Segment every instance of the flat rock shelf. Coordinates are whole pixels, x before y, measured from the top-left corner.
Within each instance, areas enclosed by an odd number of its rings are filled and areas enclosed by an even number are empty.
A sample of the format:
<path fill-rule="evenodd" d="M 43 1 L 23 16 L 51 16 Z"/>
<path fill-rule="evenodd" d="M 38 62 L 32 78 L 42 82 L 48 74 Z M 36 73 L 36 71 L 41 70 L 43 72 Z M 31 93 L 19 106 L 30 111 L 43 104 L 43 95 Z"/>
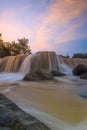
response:
<path fill-rule="evenodd" d="M 0 96 L 0 130 L 49 130 L 51 129 L 46 126 L 41 122 L 37 119 L 30 115 L 26 113 L 22 110 L 14 103 L 9 99 L 3 95 L 1 93 Z"/>

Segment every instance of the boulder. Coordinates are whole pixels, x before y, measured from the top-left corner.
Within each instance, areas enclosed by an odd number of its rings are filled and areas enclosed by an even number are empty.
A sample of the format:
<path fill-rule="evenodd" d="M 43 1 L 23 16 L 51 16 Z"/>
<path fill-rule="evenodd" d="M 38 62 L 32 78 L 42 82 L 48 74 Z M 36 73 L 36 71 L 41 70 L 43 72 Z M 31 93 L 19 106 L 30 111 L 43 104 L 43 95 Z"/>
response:
<path fill-rule="evenodd" d="M 56 70 L 52 70 L 51 72 L 53 75 L 54 76 L 65 76 L 65 74 Z"/>
<path fill-rule="evenodd" d="M 82 73 L 84 74 L 80 75 L 80 79 L 87 79 L 87 73 Z"/>
<path fill-rule="evenodd" d="M 77 76 L 79 76 L 83 74 L 83 73 L 87 73 L 87 65 L 80 64 L 73 69 L 73 74 Z"/>
<path fill-rule="evenodd" d="M 50 71 L 46 69 L 40 68 L 42 69 L 38 70 L 37 71 L 32 73 L 32 72 L 25 75 L 25 76 L 23 80 L 28 81 L 33 81 L 46 80 L 50 80 L 54 79 L 52 74 L 51 71 Z"/>
<path fill-rule="evenodd" d="M 26 113 L 22 110 L 14 103 L 3 95 L 1 93 L 0 96 L 0 130 L 51 130 L 41 122 L 29 114 Z"/>

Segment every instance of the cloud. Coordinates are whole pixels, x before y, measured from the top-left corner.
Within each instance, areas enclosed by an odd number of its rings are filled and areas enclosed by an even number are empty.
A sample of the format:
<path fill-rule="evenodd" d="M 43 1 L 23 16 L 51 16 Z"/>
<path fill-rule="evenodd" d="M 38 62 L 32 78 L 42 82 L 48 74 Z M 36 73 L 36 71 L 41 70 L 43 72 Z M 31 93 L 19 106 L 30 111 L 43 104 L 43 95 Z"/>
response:
<path fill-rule="evenodd" d="M 58 43 L 56 45 L 59 43 L 62 43 L 84 38 L 87 38 L 87 31 L 85 28 L 82 32 L 81 28 L 85 25 L 86 17 L 83 17 L 84 14 L 87 10 L 87 0 L 52 0 L 50 5 L 48 7 L 46 13 L 44 18 L 43 16 L 43 21 L 39 28 L 37 32 L 36 41 L 36 45 L 38 48 L 45 47 L 45 45 L 48 49 L 51 48 L 52 48 L 52 41 L 53 43 L 53 49 L 54 47 L 54 43 Z M 80 30 L 78 33 L 77 30 Z M 50 44 L 49 41 L 49 40 L 50 40 Z M 46 45 L 47 44 L 49 45 Z"/>
<path fill-rule="evenodd" d="M 87 0 L 54 0 L 54 3 L 52 4 L 51 5 L 48 10 L 49 10 L 48 13 L 47 18 L 45 20 L 46 23 L 52 23 L 50 24 L 54 23 L 58 23 L 57 22 L 61 24 L 67 23 L 74 18 L 79 17 L 79 15 L 81 15 L 86 9 L 87 11 Z"/>
<path fill-rule="evenodd" d="M 41 50 L 39 49 L 46 50 L 52 50 L 52 48 L 56 48 L 59 42 L 60 43 L 65 43 L 70 41 L 75 40 L 82 38 L 87 38 L 87 29 L 84 28 L 82 31 L 83 26 L 87 24 L 87 19 L 85 15 L 85 12 L 87 12 L 87 0 L 41 0 L 41 2 L 36 5 L 34 9 L 34 6 L 22 5 L 19 7 L 15 9 L 13 9 L 9 8 L 9 10 L 5 10 L 1 15 L 0 13 L 0 33 L 4 34 L 3 35 L 3 39 L 6 41 L 12 41 L 24 36 L 28 38 L 29 36 L 31 43 L 33 51 L 34 50 Z M 42 9 L 40 8 L 40 12 L 39 10 L 39 6 L 40 7 L 42 7 Z M 43 4 L 45 5 L 41 6 L 41 4 Z M 33 0 L 29 1 L 32 2 L 32 1 Z M 34 3 L 30 4 L 33 5 L 33 4 Z M 53 46 L 56 45 L 56 47 Z"/>
<path fill-rule="evenodd" d="M 65 30 L 61 32 L 57 37 L 55 41 L 57 42 L 55 43 L 66 43 L 71 41 L 80 39 L 85 38 L 87 38 L 87 34 L 86 36 L 87 32 L 87 30 L 83 30 L 83 32 L 80 28 L 85 24 L 83 20 L 82 22 L 80 19 L 80 22 L 77 22 L 73 24 L 70 24 L 70 25 L 65 28 L 67 29 L 63 29 Z M 79 30 L 80 29 L 80 31 L 76 31 Z"/>

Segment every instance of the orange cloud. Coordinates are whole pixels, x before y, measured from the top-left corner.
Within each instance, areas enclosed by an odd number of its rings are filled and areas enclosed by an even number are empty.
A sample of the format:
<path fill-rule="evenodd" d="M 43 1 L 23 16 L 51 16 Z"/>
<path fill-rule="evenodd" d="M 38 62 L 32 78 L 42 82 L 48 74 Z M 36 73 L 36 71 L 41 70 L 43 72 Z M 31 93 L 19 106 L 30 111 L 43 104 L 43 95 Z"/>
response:
<path fill-rule="evenodd" d="M 42 43 L 46 44 L 45 43 L 47 42 L 45 41 L 49 39 L 52 32 L 49 31 L 51 30 L 43 26 L 39 28 L 37 32 L 36 42 L 35 40 L 36 44 L 36 46 L 39 47 L 43 47 L 43 44 Z M 49 35 L 48 36 L 48 34 L 49 34 Z"/>
<path fill-rule="evenodd" d="M 87 31 L 82 33 L 80 32 L 78 35 L 75 31 L 82 26 L 83 26 L 84 22 L 84 19 L 80 19 L 80 21 L 78 20 L 78 22 L 76 23 L 71 23 L 71 20 L 76 19 L 79 19 L 79 16 L 80 16 L 85 12 L 83 11 L 87 10 L 87 0 L 53 0 L 51 5 L 47 8 L 47 12 L 46 15 L 43 19 L 43 21 L 40 29 L 37 31 L 36 46 L 40 47 L 44 45 L 41 44 L 44 43 L 48 40 L 52 38 L 55 41 L 53 42 L 62 43 L 67 42 L 81 38 L 87 37 L 86 35 Z M 60 33 L 59 30 L 61 28 L 64 27 L 66 28 Z M 47 47 L 49 48 L 53 45 L 49 44 L 48 45 Z M 52 26 L 52 29 L 48 27 L 50 26 L 48 25 Z M 52 34 L 56 34 L 56 36 L 54 35 Z"/>
<path fill-rule="evenodd" d="M 49 8 L 48 14 L 46 19 L 45 20 L 46 23 L 52 23 L 50 24 L 55 23 L 61 23 L 59 24 L 64 23 L 62 24 L 69 22 L 72 18 L 76 18 L 77 17 L 85 10 L 87 10 L 87 0 L 54 0 L 54 2 Z"/>

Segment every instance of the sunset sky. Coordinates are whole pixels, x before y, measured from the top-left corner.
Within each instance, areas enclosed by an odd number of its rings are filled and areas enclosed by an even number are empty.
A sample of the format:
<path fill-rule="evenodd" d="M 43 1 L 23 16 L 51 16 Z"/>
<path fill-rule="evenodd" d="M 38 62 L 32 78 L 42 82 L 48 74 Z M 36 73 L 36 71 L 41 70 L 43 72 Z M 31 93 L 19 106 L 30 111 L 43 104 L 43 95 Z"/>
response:
<path fill-rule="evenodd" d="M 4 41 L 8 41 L 10 42 L 16 40 L 19 38 L 25 37 L 29 39 L 30 41 L 31 50 L 34 52 L 42 50 L 50 50 L 55 51 L 59 54 L 67 55 L 67 54 L 71 55 L 74 53 L 79 53 L 77 52 L 83 53 L 87 53 L 87 0 L 0 0 L 0 33 L 2 33 L 3 39 Z"/>

